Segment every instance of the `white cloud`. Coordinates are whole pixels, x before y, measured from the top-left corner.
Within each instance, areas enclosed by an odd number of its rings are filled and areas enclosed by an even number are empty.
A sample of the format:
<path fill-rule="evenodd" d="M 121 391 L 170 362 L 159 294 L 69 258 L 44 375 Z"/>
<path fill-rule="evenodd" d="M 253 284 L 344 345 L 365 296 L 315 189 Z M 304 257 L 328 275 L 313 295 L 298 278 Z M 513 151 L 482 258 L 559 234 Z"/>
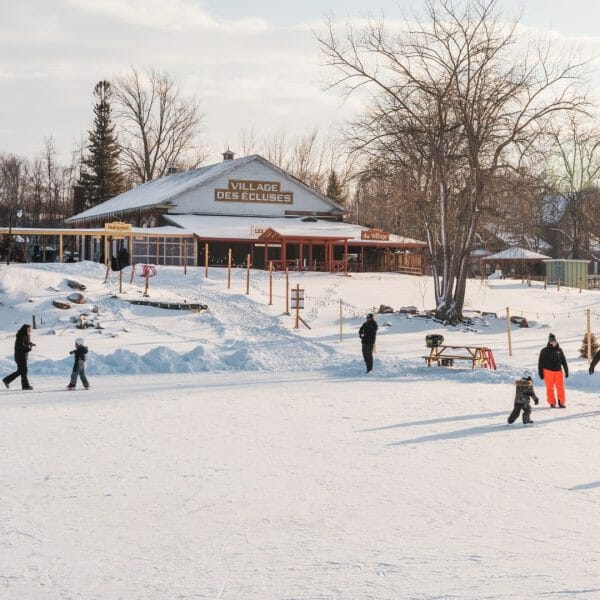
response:
<path fill-rule="evenodd" d="M 231 33 L 235 32 L 247 35 L 263 33 L 268 29 L 268 24 L 264 19 L 254 18 L 248 18 L 227 22 L 219 21 L 215 19 L 203 8 L 191 0 L 66 0 L 69 4 L 90 12 L 96 12 L 138 26 L 168 31 L 180 31 L 191 30 L 199 32 L 216 31 Z"/>

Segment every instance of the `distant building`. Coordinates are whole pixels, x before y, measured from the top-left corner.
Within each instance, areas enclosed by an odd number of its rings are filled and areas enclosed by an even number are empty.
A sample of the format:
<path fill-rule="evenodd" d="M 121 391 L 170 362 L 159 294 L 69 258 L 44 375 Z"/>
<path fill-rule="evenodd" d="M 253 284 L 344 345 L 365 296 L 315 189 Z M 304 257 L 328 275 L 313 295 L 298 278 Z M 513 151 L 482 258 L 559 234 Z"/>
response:
<path fill-rule="evenodd" d="M 106 252 L 115 257 L 121 247 L 127 247 L 133 263 L 204 265 L 208 247 L 210 265 L 226 265 L 230 248 L 234 265 L 245 264 L 248 253 L 255 268 L 265 268 L 271 260 L 275 269 L 294 268 L 335 272 L 349 270 L 423 272 L 425 266 L 423 257 L 426 246 L 424 242 L 344 222 L 345 208 L 258 155 L 236 159 L 230 150 L 224 153 L 224 162 L 181 173 L 174 173 L 146 183 L 66 219 L 66 224 L 76 230 L 78 251 L 81 259 L 107 260 Z"/>

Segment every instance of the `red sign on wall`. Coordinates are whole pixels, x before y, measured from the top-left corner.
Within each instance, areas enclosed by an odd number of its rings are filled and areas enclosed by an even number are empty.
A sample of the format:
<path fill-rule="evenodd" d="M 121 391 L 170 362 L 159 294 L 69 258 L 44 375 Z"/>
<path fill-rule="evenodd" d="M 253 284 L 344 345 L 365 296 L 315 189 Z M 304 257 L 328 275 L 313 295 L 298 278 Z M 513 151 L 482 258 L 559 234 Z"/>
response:
<path fill-rule="evenodd" d="M 361 239 L 366 240 L 389 241 L 389 233 L 384 231 L 380 229 L 370 229 L 361 231 Z"/>

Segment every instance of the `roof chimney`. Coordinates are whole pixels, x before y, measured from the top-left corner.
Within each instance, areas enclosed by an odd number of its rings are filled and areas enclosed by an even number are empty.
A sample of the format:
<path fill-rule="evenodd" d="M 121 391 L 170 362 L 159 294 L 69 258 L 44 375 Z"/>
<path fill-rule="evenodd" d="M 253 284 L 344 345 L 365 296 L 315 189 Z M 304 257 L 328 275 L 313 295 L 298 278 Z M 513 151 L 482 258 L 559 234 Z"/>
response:
<path fill-rule="evenodd" d="M 73 216 L 85 210 L 86 195 L 84 186 L 79 184 L 75 184 L 72 188 L 73 194 L 73 204 L 72 208 L 73 212 Z"/>
<path fill-rule="evenodd" d="M 234 154 L 228 147 L 226 151 L 222 154 L 223 158 L 223 162 L 224 161 L 234 160 Z"/>

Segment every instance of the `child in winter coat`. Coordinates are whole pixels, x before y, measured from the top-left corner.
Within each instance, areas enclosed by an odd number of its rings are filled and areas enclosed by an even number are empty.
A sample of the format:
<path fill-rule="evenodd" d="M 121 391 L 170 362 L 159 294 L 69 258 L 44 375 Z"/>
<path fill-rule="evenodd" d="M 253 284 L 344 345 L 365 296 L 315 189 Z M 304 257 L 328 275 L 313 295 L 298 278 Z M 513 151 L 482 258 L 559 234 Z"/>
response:
<path fill-rule="evenodd" d="M 508 418 L 508 423 L 512 425 L 518 417 L 522 409 L 523 412 L 523 424 L 534 424 L 530 417 L 531 413 L 531 407 L 530 400 L 533 399 L 536 406 L 538 404 L 539 400 L 533 389 L 533 383 L 531 374 L 526 372 L 521 379 L 515 380 L 516 386 L 515 397 L 513 410 Z"/>
<path fill-rule="evenodd" d="M 69 385 L 68 384 L 67 389 L 71 390 L 75 389 L 78 376 L 80 377 L 85 389 L 89 389 L 90 387 L 89 383 L 85 374 L 85 366 L 86 356 L 88 349 L 84 344 L 83 338 L 77 338 L 75 341 L 75 349 L 69 352 L 74 356 L 74 364 Z"/>

